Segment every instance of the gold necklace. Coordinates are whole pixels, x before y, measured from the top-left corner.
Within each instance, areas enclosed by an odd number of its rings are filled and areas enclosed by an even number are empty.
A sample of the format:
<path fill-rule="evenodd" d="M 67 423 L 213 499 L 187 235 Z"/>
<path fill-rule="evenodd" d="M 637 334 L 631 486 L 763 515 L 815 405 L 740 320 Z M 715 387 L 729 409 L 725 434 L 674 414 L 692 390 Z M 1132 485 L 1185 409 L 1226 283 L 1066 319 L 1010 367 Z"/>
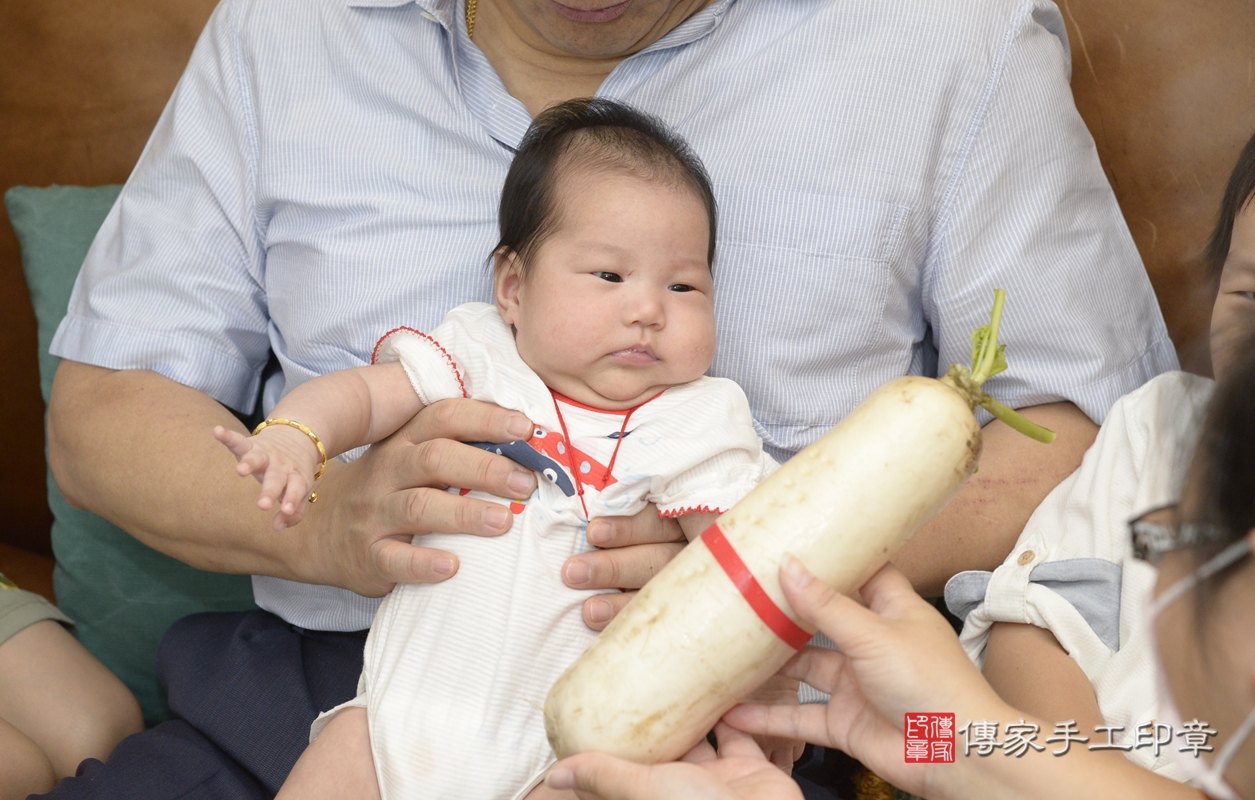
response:
<path fill-rule="evenodd" d="M 477 4 L 477 0 L 466 0 L 465 15 L 465 19 L 468 36 L 468 38 L 473 38 L 476 15 Z"/>

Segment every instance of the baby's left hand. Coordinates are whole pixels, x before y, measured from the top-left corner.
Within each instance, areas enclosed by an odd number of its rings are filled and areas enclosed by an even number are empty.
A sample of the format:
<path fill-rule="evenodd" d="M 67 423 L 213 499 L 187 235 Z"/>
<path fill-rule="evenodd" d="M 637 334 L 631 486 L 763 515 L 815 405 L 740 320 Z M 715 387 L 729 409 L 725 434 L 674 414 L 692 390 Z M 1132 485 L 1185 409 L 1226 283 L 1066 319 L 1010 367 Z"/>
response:
<path fill-rule="evenodd" d="M 278 508 L 272 525 L 276 531 L 298 524 L 301 520 L 319 463 L 319 452 L 306 434 L 288 426 L 274 425 L 265 428 L 251 437 L 218 426 L 214 427 L 214 436 L 238 458 L 236 473 L 242 476 L 252 475 L 262 484 L 257 507 L 267 511 Z"/>
<path fill-rule="evenodd" d="M 742 701 L 772 705 L 798 705 L 800 701 L 798 697 L 799 681 L 789 678 L 777 673 Z M 770 736 L 754 736 L 755 740 L 769 760 L 787 774 L 790 774 L 794 763 L 801 756 L 806 743 L 802 740 Z"/>

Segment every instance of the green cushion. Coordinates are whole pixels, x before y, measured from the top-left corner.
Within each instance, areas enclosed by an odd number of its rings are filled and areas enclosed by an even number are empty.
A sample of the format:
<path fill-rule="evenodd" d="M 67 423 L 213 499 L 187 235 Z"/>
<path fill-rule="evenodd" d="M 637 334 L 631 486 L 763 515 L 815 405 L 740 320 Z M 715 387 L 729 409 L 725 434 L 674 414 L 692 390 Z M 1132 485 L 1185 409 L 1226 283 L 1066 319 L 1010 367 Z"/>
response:
<path fill-rule="evenodd" d="M 48 473 L 49 504 L 54 516 L 52 543 L 57 563 L 53 579 L 59 606 L 75 621 L 78 639 L 133 690 L 150 725 L 170 714 L 156 676 L 155 653 L 160 638 L 172 621 L 192 613 L 214 610 L 240 610 L 254 607 L 249 578 L 201 572 L 153 550 L 96 515 L 69 506 Z M 55 185 L 47 188 L 14 187 L 5 194 L 6 209 L 21 246 L 23 265 L 38 324 L 39 362 L 42 392 L 46 404 L 59 360 L 48 352 L 49 344 L 66 310 L 74 281 L 95 235 L 121 190 L 120 186 L 83 187 Z"/>

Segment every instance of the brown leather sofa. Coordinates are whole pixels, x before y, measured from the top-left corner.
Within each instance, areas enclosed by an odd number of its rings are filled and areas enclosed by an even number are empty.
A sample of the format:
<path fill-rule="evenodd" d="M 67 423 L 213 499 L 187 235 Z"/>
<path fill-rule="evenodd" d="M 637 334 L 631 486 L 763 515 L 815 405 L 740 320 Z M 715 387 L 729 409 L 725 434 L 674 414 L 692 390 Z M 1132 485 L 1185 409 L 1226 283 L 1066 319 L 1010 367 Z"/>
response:
<path fill-rule="evenodd" d="M 1255 0 L 1060 0 L 1072 43 L 1074 91 L 1157 292 L 1184 367 L 1207 374 L 1206 331 L 1211 300 L 1200 257 L 1227 174 L 1242 144 L 1255 128 Z M 101 184 L 125 181 L 216 0 L 40 0 L 0 3 L 0 191 L 12 185 Z M 50 516 L 44 501 L 43 407 L 38 388 L 35 323 L 23 280 L 17 239 L 8 225 L 0 225 L 0 376 L 0 419 L 5 420 L 7 453 L 0 463 L 0 543 L 48 555 Z"/>

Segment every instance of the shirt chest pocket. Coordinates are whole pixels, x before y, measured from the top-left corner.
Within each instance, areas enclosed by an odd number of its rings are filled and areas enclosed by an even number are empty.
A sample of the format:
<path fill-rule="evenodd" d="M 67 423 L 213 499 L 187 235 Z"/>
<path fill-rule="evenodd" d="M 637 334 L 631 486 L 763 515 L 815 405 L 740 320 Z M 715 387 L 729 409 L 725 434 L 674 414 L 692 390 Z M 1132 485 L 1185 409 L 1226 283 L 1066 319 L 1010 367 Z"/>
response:
<path fill-rule="evenodd" d="M 828 428 L 855 405 L 864 393 L 857 379 L 860 364 L 881 332 L 892 263 L 899 248 L 909 209 L 903 206 L 861 198 L 725 186 L 717 187 L 720 233 L 715 273 L 718 344 L 713 373 L 735 379 L 746 390 L 757 418 L 781 447 L 794 450 L 809 428 Z"/>

